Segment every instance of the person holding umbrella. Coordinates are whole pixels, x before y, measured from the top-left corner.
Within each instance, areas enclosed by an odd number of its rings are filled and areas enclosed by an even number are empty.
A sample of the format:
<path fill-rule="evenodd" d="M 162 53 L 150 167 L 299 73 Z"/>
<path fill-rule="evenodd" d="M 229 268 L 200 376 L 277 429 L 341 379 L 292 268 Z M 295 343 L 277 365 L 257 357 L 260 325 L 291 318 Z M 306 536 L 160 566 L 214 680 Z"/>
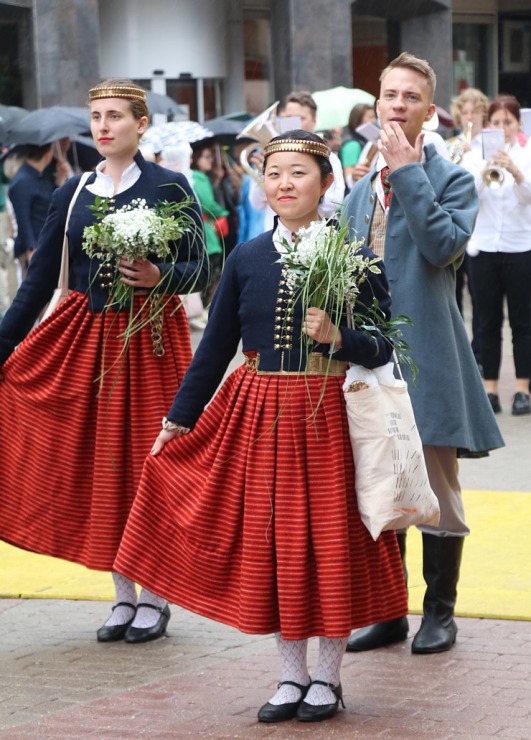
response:
<path fill-rule="evenodd" d="M 0 461 L 0 539 L 25 549 L 78 563 L 92 569 L 111 572 L 145 458 L 166 409 L 181 382 L 192 356 L 188 323 L 178 295 L 203 288 L 208 274 L 200 208 L 185 177 L 144 160 L 137 148 L 148 121 L 145 90 L 128 80 L 110 79 L 89 90 L 92 135 L 103 160 L 80 188 L 81 176 L 72 177 L 55 194 L 26 277 L 0 325 Z M 97 632 L 98 641 L 144 642 L 162 636 L 171 614 L 165 601 L 143 588 L 138 599 L 134 582 L 113 573 L 116 597 L 110 618 Z M 58 283 L 65 229 L 68 237 L 70 295 L 47 318 L 31 331 Z"/>
<path fill-rule="evenodd" d="M 8 196 L 12 206 L 17 229 L 14 245 L 14 254 L 17 264 L 18 279 L 20 284 L 26 275 L 31 258 L 36 247 L 39 235 L 45 221 L 55 187 L 51 179 L 46 175 L 45 171 L 52 161 L 53 157 L 52 143 L 41 145 L 29 145 L 24 148 L 25 161 L 13 178 L 8 188 Z"/>

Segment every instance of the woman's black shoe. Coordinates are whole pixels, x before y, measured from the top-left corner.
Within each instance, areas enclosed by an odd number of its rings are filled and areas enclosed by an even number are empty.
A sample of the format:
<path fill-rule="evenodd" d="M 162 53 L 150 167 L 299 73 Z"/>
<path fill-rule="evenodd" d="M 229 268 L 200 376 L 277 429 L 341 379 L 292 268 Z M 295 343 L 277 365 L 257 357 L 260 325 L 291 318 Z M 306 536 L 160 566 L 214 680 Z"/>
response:
<path fill-rule="evenodd" d="M 123 624 L 119 624 L 110 626 L 105 625 L 98 629 L 97 634 L 97 640 L 101 642 L 109 642 L 123 640 L 129 627 L 133 622 L 136 612 L 136 606 L 128 602 L 119 602 L 112 607 L 112 612 L 119 606 L 129 607 L 133 612 L 132 617 L 129 621 Z"/>
<path fill-rule="evenodd" d="M 125 635 L 125 643 L 140 643 L 154 640 L 160 637 L 165 633 L 171 614 L 168 603 L 163 608 L 145 603 L 139 603 L 137 609 L 144 607 L 150 608 L 160 612 L 160 616 L 156 624 L 151 627 L 143 628 L 129 627 Z"/>
<path fill-rule="evenodd" d="M 274 705 L 268 702 L 261 707 L 258 713 L 258 721 L 270 723 L 286 721 L 294 718 L 300 705 L 304 698 L 311 684 L 307 686 L 303 686 L 297 683 L 290 681 L 284 681 L 279 683 L 277 689 L 284 685 L 290 685 L 298 688 L 301 692 L 301 698 L 296 702 L 286 703 L 278 705 Z"/>
<path fill-rule="evenodd" d="M 330 689 L 336 698 L 335 702 L 331 704 L 321 705 L 312 705 L 302 700 L 296 714 L 296 720 L 304 722 L 316 722 L 325 720 L 333 717 L 337 713 L 340 701 L 344 710 L 345 707 L 342 696 L 342 688 L 341 683 L 337 686 L 320 680 L 316 680 L 311 683 L 322 685 Z"/>

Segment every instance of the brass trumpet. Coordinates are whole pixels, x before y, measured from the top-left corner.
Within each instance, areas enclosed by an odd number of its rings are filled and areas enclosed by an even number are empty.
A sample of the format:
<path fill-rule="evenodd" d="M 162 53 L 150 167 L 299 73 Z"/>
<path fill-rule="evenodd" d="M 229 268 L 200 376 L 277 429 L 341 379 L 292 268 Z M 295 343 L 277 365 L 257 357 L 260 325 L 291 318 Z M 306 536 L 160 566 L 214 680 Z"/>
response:
<path fill-rule="evenodd" d="M 482 176 L 482 180 L 485 186 L 491 189 L 499 189 L 503 184 L 505 177 L 503 169 L 499 167 L 493 165 L 487 167 L 484 171 Z"/>
<path fill-rule="evenodd" d="M 455 164 L 459 164 L 461 161 L 465 152 L 464 142 L 470 146 L 472 135 L 473 121 L 467 121 L 467 128 L 465 133 L 464 140 L 457 136 L 448 140 L 447 145 L 450 160 Z"/>
<path fill-rule="evenodd" d="M 505 177 L 504 168 L 489 163 L 482 174 L 482 180 L 485 186 L 491 189 L 499 189 L 503 184 Z M 508 151 L 510 145 L 505 145 L 504 150 Z"/>
<path fill-rule="evenodd" d="M 276 111 L 279 101 L 277 101 L 254 119 L 238 134 L 236 138 L 249 138 L 253 139 L 260 144 L 262 148 L 273 138 L 281 132 L 278 126 Z M 241 151 L 240 158 L 240 162 L 243 169 L 263 188 L 263 179 L 260 174 L 248 161 L 249 156 L 252 151 L 257 148 L 255 143 L 250 143 Z"/>
<path fill-rule="evenodd" d="M 364 153 L 364 162 L 363 162 L 366 166 L 370 167 L 374 159 L 378 153 L 378 147 L 376 143 L 372 143 L 370 147 Z"/>

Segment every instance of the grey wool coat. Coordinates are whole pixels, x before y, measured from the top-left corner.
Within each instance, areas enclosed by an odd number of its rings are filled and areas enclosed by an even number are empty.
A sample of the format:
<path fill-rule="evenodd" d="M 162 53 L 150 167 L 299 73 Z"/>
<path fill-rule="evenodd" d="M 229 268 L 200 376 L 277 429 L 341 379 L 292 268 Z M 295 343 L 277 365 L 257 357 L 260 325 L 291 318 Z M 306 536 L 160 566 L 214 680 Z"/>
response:
<path fill-rule="evenodd" d="M 384 261 L 391 292 L 393 316 L 406 315 L 413 321 L 412 327 L 403 327 L 404 337 L 411 347 L 412 357 L 419 370 L 415 385 L 403 367 L 423 445 L 454 447 L 472 452 L 482 452 L 501 447 L 504 443 L 485 391 L 456 300 L 455 273 L 462 261 L 467 241 L 472 233 L 479 204 L 473 177 L 465 170 L 440 156 L 432 144 L 425 147 L 425 161 L 402 166 L 390 174 L 390 181 L 393 193 L 389 209 L 385 241 Z M 360 179 L 347 198 L 343 210 L 343 219 L 348 221 L 352 231 L 370 247 L 369 232 L 377 200 L 371 181 L 379 174 L 374 172 Z"/>

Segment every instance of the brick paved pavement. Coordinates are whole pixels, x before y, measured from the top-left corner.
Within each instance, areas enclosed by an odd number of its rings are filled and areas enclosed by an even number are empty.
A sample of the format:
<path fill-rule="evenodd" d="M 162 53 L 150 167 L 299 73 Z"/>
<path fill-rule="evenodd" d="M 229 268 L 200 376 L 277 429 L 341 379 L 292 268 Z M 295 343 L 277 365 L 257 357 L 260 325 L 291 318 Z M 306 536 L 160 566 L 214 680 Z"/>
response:
<path fill-rule="evenodd" d="M 108 603 L 49 600 L 0 601 L 2 632 L 0 692 L 0 737 L 16 740 L 26 738 L 217 738 L 277 738 L 281 740 L 310 736 L 316 738 L 384 737 L 401 738 L 531 738 L 531 622 L 459 619 L 459 636 L 455 648 L 447 654 L 417 657 L 410 652 L 410 642 L 365 654 L 346 654 L 342 674 L 347 709 L 325 724 L 306 725 L 295 722 L 263 726 L 256 721 L 256 709 L 270 696 L 278 679 L 276 647 L 271 637 L 247 636 L 174 607 L 167 638 L 141 645 L 97 644 L 94 631 L 108 613 Z M 316 640 L 310 642 L 311 665 L 315 665 Z M 420 616 L 411 616 L 412 632 L 419 626 Z"/>

